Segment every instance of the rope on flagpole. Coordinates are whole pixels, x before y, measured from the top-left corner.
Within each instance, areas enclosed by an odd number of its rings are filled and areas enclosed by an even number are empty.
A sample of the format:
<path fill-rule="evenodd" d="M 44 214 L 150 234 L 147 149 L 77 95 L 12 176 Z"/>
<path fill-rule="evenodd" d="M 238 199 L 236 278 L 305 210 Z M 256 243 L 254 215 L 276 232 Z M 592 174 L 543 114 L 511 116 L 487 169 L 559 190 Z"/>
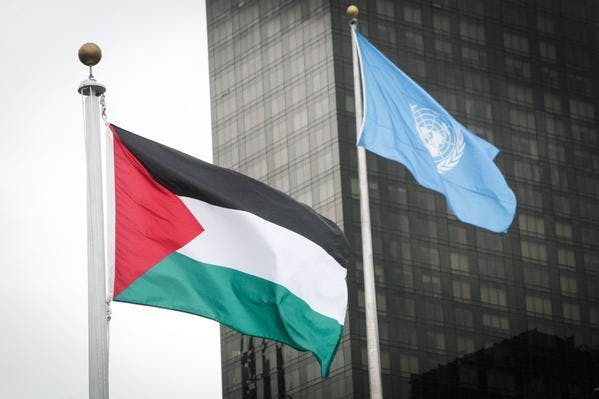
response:
<path fill-rule="evenodd" d="M 100 102 L 101 112 L 101 116 L 106 126 L 108 125 L 107 115 L 106 113 L 107 109 L 106 102 L 106 98 L 104 93 L 103 92 L 100 96 Z"/>

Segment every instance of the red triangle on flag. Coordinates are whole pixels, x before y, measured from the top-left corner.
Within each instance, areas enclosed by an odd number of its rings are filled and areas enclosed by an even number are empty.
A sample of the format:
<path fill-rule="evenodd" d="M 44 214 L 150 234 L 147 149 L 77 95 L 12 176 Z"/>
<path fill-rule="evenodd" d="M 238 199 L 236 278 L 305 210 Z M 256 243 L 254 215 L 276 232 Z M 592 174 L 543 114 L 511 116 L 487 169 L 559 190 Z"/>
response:
<path fill-rule="evenodd" d="M 115 298 L 138 278 L 164 258 L 182 247 L 205 230 L 179 198 L 156 181 L 139 161 L 127 148 L 113 130 L 114 146 L 115 202 L 115 271 L 114 294 Z"/>

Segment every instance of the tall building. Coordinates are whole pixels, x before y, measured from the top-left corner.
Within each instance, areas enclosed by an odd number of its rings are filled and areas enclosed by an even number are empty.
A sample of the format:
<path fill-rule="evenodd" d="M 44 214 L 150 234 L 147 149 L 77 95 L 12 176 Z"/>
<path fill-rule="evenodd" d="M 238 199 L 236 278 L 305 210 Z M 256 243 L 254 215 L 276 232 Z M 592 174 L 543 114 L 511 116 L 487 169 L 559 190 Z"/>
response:
<path fill-rule="evenodd" d="M 484 398 L 541 397 L 587 397 L 599 381 L 597 373 L 565 373 L 544 363 L 559 359 L 597 370 L 599 339 L 599 3 L 593 0 L 369 0 L 360 2 L 359 30 L 386 55 L 444 105 L 463 124 L 502 150 L 496 161 L 519 200 L 517 215 L 509 234 L 495 234 L 463 224 L 448 214 L 444 197 L 420 187 L 403 166 L 369 154 L 368 160 L 383 386 L 385 398 L 456 397 Z M 311 206 L 342 226 L 354 250 L 354 267 L 348 270 L 349 306 L 343 338 L 329 378 L 323 381 L 312 355 L 261 339 L 245 337 L 225 328 L 221 330 L 223 398 L 363 398 L 368 396 L 359 206 L 350 32 L 345 2 L 330 0 L 207 0 L 214 162 L 260 179 Z M 511 357 L 500 356 L 509 349 Z"/>

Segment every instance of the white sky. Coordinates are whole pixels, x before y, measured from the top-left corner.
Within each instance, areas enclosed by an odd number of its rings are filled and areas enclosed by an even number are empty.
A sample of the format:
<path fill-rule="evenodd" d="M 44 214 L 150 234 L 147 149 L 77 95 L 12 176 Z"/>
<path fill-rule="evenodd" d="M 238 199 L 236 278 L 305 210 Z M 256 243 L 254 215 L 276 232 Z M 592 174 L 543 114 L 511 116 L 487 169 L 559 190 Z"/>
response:
<path fill-rule="evenodd" d="M 87 319 L 85 166 L 81 100 L 75 89 L 88 72 L 77 60 L 77 49 L 85 41 L 94 41 L 102 47 L 104 57 L 94 74 L 107 87 L 108 118 L 115 124 L 203 159 L 211 161 L 210 113 L 205 12 L 202 0 L 159 1 L 155 0 L 100 1 L 62 0 L 1 0 L 0 5 L 0 269 L 0 398 L 87 398 Z M 111 398 L 220 398 L 220 347 L 217 323 L 177 312 L 113 303 L 111 330 Z"/>

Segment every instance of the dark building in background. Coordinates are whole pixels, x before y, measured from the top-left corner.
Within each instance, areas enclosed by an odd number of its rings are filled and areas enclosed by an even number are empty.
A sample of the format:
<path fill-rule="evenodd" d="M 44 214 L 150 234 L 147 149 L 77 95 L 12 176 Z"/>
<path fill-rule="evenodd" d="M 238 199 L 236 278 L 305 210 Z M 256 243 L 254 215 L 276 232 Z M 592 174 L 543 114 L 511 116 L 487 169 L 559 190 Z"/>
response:
<path fill-rule="evenodd" d="M 462 357 L 421 374 L 413 374 L 411 378 L 412 393 L 411 397 L 417 399 L 457 398 L 484 398 L 489 399 L 512 398 L 541 398 L 545 399 L 580 398 L 589 398 L 599 382 L 599 348 L 576 347 L 574 337 L 562 339 L 554 335 L 545 334 L 536 330 L 532 330 Z"/>
<path fill-rule="evenodd" d="M 384 393 L 387 398 L 587 397 L 597 382 L 599 334 L 599 5 L 595 0 L 448 0 L 400 1 L 356 1 L 360 9 L 359 30 L 469 128 L 502 150 L 496 161 L 519 199 L 518 212 L 509 234 L 494 234 L 461 223 L 448 214 L 444 198 L 419 186 L 402 166 L 369 154 L 368 161 Z M 214 163 L 246 173 L 292 195 L 341 225 L 354 248 L 355 266 L 348 271 L 349 309 L 343 338 L 329 378 L 323 382 L 313 356 L 262 339 L 245 337 L 225 328 L 221 330 L 223 398 L 361 398 L 369 396 L 364 317 L 351 49 L 346 2 L 319 0 L 276 1 L 208 0 L 207 5 Z M 573 368 L 588 368 L 575 374 Z"/>

